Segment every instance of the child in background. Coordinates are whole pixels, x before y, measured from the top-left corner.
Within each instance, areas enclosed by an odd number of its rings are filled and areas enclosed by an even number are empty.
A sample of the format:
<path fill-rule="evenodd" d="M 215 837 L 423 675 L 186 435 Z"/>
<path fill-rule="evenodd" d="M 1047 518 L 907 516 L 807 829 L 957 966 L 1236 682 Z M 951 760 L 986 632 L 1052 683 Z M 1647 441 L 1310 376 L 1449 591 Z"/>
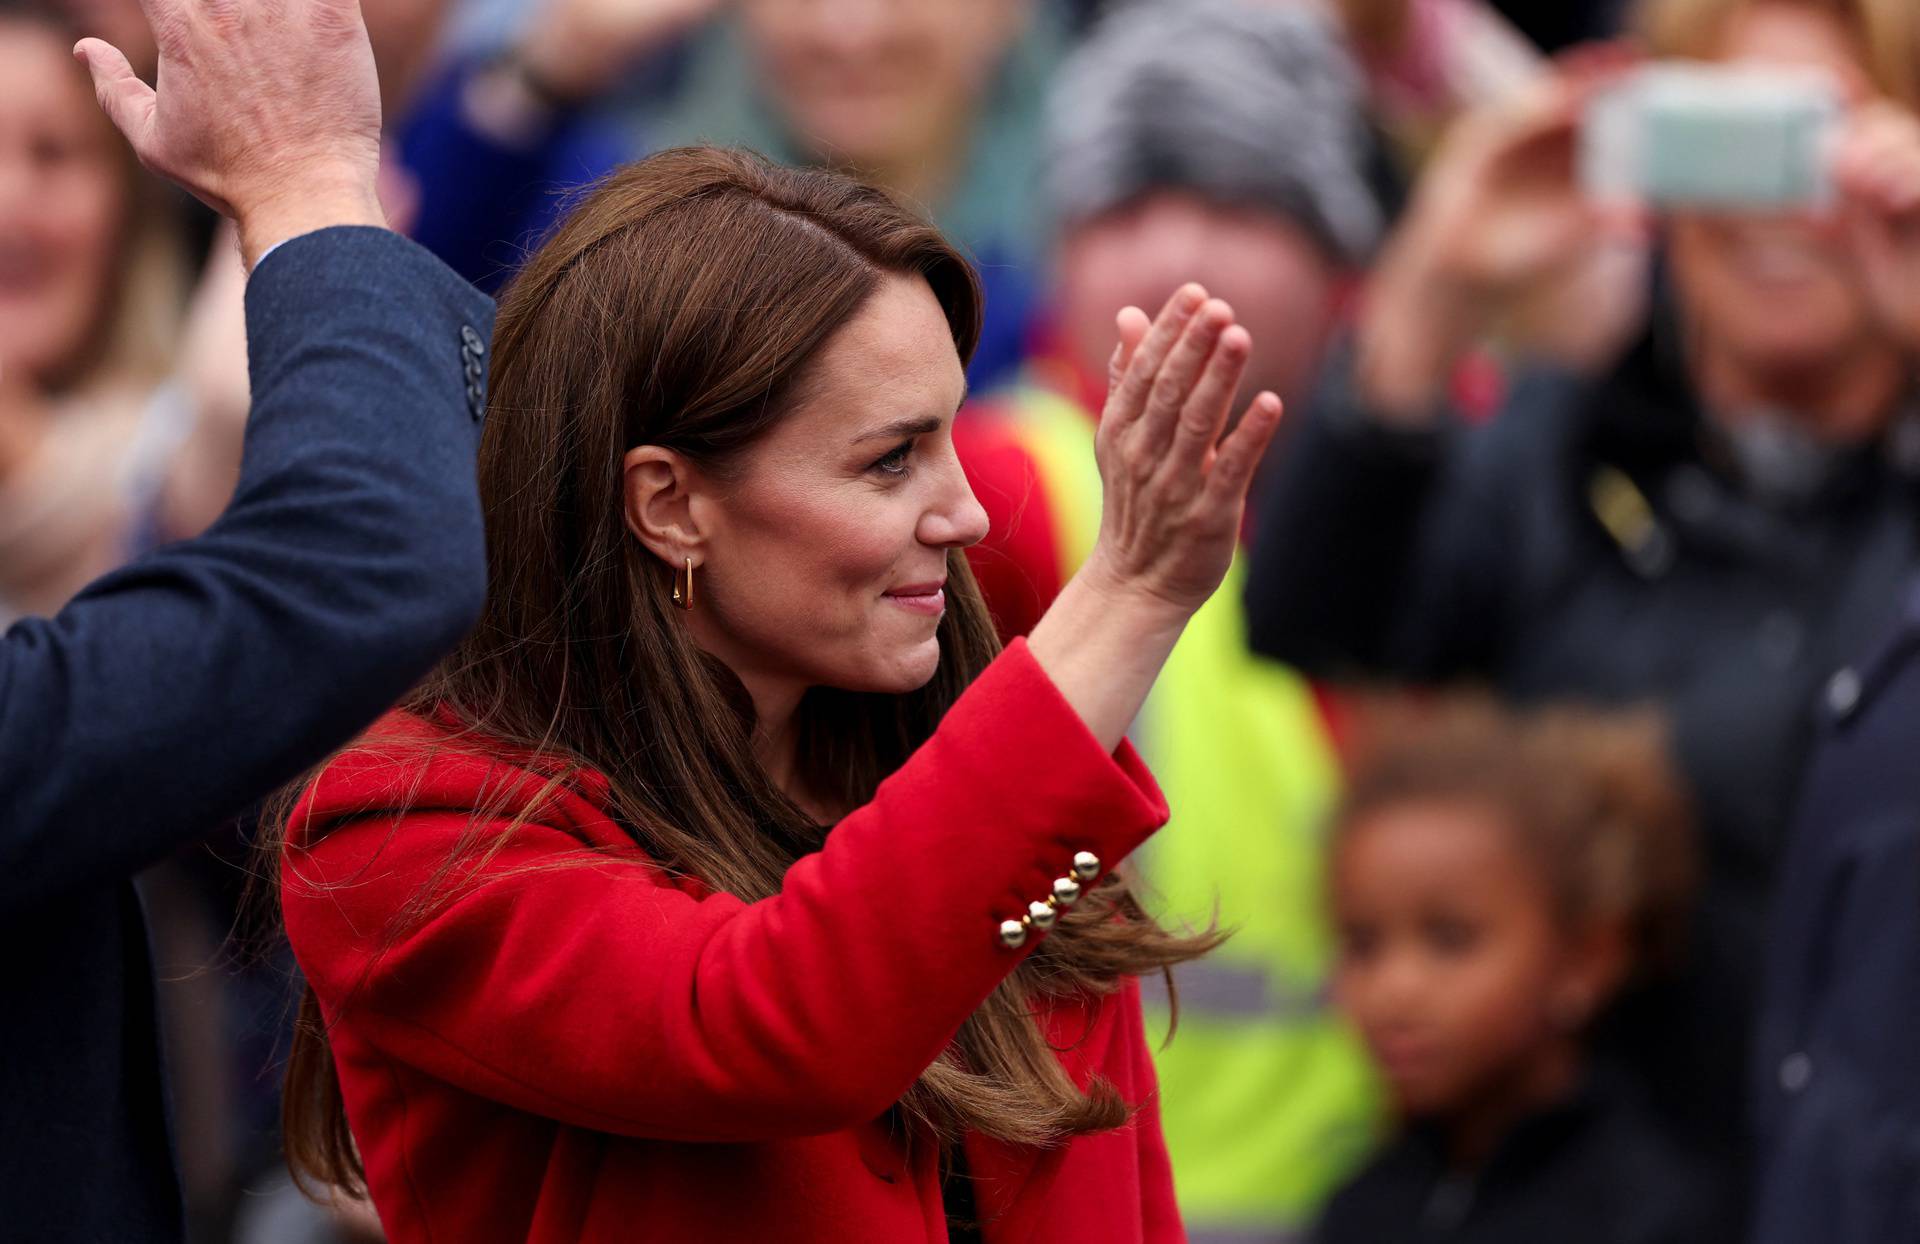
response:
<path fill-rule="evenodd" d="M 1683 924 L 1693 871 L 1690 815 L 1665 759 L 1662 733 L 1651 720 L 1552 712 L 1522 719 L 1464 702 L 1387 721 L 1363 757 L 1335 827 L 1331 896 L 1339 938 L 1336 995 L 1376 1060 L 1402 1125 L 1395 1139 L 1331 1202 L 1315 1237 L 1320 1244 L 1669 1244 L 1720 1239 L 1728 1233 L 1711 1187 L 1636 1099 L 1635 1087 L 1589 1058 L 1586 1035 L 1624 985 L 1671 962 Z"/>

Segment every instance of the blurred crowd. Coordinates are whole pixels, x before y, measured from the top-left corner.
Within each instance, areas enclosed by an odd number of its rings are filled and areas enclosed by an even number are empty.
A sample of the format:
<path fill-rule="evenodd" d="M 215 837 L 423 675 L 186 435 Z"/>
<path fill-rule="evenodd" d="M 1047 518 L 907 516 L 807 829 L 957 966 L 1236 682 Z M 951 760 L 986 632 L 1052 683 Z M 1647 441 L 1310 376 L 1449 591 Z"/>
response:
<path fill-rule="evenodd" d="M 1845 86 L 1862 150 L 1904 142 L 1920 97 L 1920 8 L 1895 0 L 363 0 L 382 76 L 387 130 L 382 196 L 391 220 L 484 290 L 497 290 L 583 185 L 650 150 L 713 141 L 853 171 L 925 210 L 975 259 L 988 313 L 956 442 L 994 531 L 972 557 L 1003 637 L 1025 632 L 1090 548 L 1101 510 L 1091 447 L 1121 306 L 1157 307 L 1185 280 L 1229 302 L 1257 344 L 1245 383 L 1288 402 L 1238 565 L 1183 639 L 1134 732 L 1176 815 L 1136 864 L 1167 917 L 1234 931 L 1220 952 L 1177 971 L 1178 1038 L 1158 1048 L 1163 1118 L 1188 1231 L 1195 1241 L 1804 1239 L 1825 1212 L 1916 1215 L 1920 1120 L 1872 1115 L 1873 1067 L 1911 1068 L 1900 1021 L 1914 1006 L 1920 932 L 1920 827 L 1897 747 L 1835 756 L 1836 734 L 1894 673 L 1920 548 L 1920 261 L 1873 223 L 1694 211 L 1623 220 L 1586 200 L 1577 175 L 1581 105 L 1624 58 L 1652 55 L 1820 68 Z M 100 572 L 214 522 L 235 486 L 248 401 L 240 260 L 216 216 L 142 172 L 101 114 L 68 50 L 79 33 L 105 36 L 151 70 L 154 47 L 136 0 L 0 0 L 0 570 L 0 620 L 50 612 Z M 238 825 L 147 874 L 191 1227 L 206 1244 L 379 1239 L 370 1214 L 305 1201 L 280 1169 L 276 1090 L 294 969 L 249 900 L 249 826 Z M 1794 1168 L 1814 1149 L 1888 1188 L 1887 1201 L 1838 1210 Z M 1862 875 L 1888 888 L 1847 907 Z M 1570 1210 L 1599 1235 L 1563 1234 Z"/>

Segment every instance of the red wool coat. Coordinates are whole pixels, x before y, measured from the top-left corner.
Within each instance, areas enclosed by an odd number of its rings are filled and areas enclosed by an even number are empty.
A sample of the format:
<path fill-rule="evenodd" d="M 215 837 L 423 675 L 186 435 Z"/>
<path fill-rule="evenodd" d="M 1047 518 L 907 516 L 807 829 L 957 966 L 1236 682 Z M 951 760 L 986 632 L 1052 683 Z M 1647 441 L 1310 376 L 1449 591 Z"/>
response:
<path fill-rule="evenodd" d="M 947 1239 L 934 1145 L 901 1146 L 882 1117 L 1024 953 L 1001 944 L 999 924 L 1048 892 L 1080 850 L 1114 866 L 1166 819 L 1164 800 L 1131 749 L 1104 752 L 1019 642 L 958 701 L 933 738 L 787 876 L 781 895 L 752 905 L 661 873 L 604 813 L 605 780 L 591 775 L 561 791 L 495 757 L 386 745 L 434 739 L 436 726 L 396 714 L 323 773 L 296 811 L 282 889 L 288 936 L 327 1021 L 350 1122 L 366 1164 L 373 1200 L 394 1242 L 777 1241 L 793 1244 L 915 1244 Z M 1183 1240 L 1158 1121 L 1155 1083 L 1134 983 L 1106 999 L 1056 1004 L 1041 1016 L 1077 1083 L 1101 1074 L 1140 1110 L 1128 1126 L 1039 1152 L 970 1136 L 965 1147 L 989 1244 L 1158 1244 Z M 510 787 L 500 826 L 538 799 L 537 814 L 473 874 L 480 883 L 395 937 L 391 919 L 447 859 L 477 806 Z M 591 867 L 526 869 L 586 849 L 602 854 Z"/>

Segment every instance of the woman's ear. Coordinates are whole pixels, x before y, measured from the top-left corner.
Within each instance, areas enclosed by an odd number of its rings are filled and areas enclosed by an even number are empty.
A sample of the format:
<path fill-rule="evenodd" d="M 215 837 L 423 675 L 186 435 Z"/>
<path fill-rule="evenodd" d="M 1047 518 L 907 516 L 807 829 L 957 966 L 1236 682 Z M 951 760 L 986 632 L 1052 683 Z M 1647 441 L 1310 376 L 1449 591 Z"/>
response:
<path fill-rule="evenodd" d="M 699 483 L 696 468 L 682 455 L 659 446 L 641 445 L 629 451 L 623 461 L 623 497 L 626 528 L 646 547 L 669 566 L 678 569 L 688 557 L 699 566 L 704 559 L 705 537 L 696 518 L 701 508 L 693 504 Z"/>

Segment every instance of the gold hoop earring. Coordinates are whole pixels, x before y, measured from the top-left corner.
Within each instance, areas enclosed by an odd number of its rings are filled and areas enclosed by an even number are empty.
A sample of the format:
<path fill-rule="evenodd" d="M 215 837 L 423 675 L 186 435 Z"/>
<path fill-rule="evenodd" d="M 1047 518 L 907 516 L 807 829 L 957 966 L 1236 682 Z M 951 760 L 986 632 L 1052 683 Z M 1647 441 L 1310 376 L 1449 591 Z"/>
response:
<path fill-rule="evenodd" d="M 691 610 L 694 605 L 694 566 L 689 556 L 684 561 L 684 581 L 679 572 L 675 573 L 672 594 L 672 602 L 683 610 Z"/>

